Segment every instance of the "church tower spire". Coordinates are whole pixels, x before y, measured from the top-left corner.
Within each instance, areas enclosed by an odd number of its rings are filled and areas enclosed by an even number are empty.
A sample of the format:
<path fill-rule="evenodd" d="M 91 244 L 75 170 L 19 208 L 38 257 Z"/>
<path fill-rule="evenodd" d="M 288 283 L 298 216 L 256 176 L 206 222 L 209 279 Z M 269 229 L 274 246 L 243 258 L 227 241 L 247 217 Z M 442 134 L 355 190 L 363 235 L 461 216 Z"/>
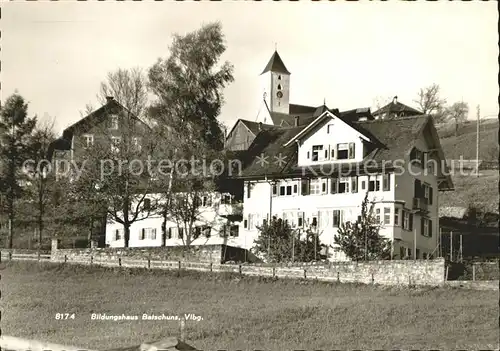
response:
<path fill-rule="evenodd" d="M 264 99 L 270 112 L 276 112 L 288 114 L 289 112 L 290 78 L 291 72 L 289 72 L 277 51 L 275 51 L 267 64 L 261 74 L 262 89 L 264 94 Z"/>

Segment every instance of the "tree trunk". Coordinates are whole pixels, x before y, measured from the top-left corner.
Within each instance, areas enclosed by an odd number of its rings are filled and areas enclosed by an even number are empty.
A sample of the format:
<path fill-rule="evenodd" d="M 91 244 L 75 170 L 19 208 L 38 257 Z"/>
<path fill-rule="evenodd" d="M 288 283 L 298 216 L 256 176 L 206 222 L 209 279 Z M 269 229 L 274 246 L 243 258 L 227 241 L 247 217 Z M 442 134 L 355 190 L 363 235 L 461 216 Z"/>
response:
<path fill-rule="evenodd" d="M 9 214 L 9 225 L 8 248 L 11 249 L 13 248 L 14 222 L 14 211 L 13 200 L 12 198 L 13 194 L 11 193 L 9 201 L 9 206 L 8 210 Z"/>
<path fill-rule="evenodd" d="M 39 205 L 38 229 L 38 252 L 40 252 L 42 243 L 43 231 L 44 228 L 43 223 L 44 208 L 43 199 L 44 186 L 43 179 L 40 180 L 40 185 L 38 197 Z"/>
<path fill-rule="evenodd" d="M 89 225 L 89 229 L 88 236 L 87 241 L 88 239 L 88 247 L 90 248 L 92 247 L 93 231 L 94 219 L 92 215 L 90 218 Z"/>
<path fill-rule="evenodd" d="M 459 124 L 457 119 L 455 122 L 455 137 L 458 137 L 458 128 Z"/>

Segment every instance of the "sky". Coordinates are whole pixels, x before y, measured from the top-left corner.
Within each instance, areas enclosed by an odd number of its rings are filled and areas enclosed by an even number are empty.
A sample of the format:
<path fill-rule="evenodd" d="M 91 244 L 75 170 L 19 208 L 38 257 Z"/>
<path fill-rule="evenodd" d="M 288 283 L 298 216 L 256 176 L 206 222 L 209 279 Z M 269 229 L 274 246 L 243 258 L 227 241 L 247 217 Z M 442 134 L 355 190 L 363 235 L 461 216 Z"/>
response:
<path fill-rule="evenodd" d="M 199 28 L 205 23 L 220 21 L 226 38 L 227 49 L 222 58 L 234 64 L 234 81 L 224 90 L 225 100 L 220 120 L 230 128 L 240 118 L 255 120 L 262 100 L 259 76 L 276 47 L 291 75 L 290 103 L 318 106 L 325 101 L 328 107 L 346 110 L 361 107 L 375 107 L 377 101 L 398 96 L 398 101 L 413 106 L 419 89 L 434 83 L 441 85 L 441 96 L 451 103 L 463 100 L 470 105 L 470 118 L 476 118 L 476 106 L 480 105 L 482 117 L 498 115 L 498 13 L 495 2 L 292 2 L 249 2 L 245 1 L 209 2 L 80 2 L 63 0 L 56 2 L 6 2 L 2 3 L 1 34 L 1 102 L 17 90 L 29 103 L 29 113 L 43 119 L 54 119 L 57 133 L 80 119 L 87 103 L 97 106 L 96 94 L 107 73 L 120 68 L 140 67 L 146 70 L 160 58 L 168 57 L 173 33 L 184 34 Z"/>

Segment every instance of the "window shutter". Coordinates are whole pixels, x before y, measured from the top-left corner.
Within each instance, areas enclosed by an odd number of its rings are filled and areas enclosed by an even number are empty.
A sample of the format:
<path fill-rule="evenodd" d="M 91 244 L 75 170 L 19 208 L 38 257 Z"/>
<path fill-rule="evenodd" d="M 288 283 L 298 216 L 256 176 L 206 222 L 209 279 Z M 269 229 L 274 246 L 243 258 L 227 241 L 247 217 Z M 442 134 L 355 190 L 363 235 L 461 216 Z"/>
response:
<path fill-rule="evenodd" d="M 429 237 L 432 237 L 432 220 L 427 221 L 429 222 L 428 226 L 429 230 L 428 228 Z"/>
<path fill-rule="evenodd" d="M 357 193 L 358 178 L 359 177 L 355 176 L 351 178 L 351 184 L 352 182 L 351 186 L 352 190 L 353 193 Z"/>
<path fill-rule="evenodd" d="M 307 155 L 307 159 L 310 159 L 310 153 L 308 150 Z"/>
<path fill-rule="evenodd" d="M 303 227 L 304 221 L 304 212 L 299 212 L 298 215 L 298 227 Z"/>
<path fill-rule="evenodd" d="M 141 231 L 141 240 L 144 240 L 145 238 L 145 231 L 144 227 Z"/>
<path fill-rule="evenodd" d="M 309 182 L 311 182 L 307 179 L 305 179 L 301 181 L 301 195 L 309 195 Z"/>
<path fill-rule="evenodd" d="M 334 160 L 335 158 L 335 148 L 333 147 L 331 147 L 331 159 Z"/>
<path fill-rule="evenodd" d="M 324 152 L 324 157 L 326 161 L 328 158 L 328 150 L 327 148 Z"/>
<path fill-rule="evenodd" d="M 338 178 L 331 178 L 331 194 L 336 194 L 338 191 Z"/>
<path fill-rule="evenodd" d="M 383 177 L 383 191 L 390 191 L 390 174 L 384 174 Z"/>
<path fill-rule="evenodd" d="M 172 228 L 170 228 L 172 227 L 168 228 L 168 232 L 167 239 L 171 239 L 172 237 Z"/>
<path fill-rule="evenodd" d="M 321 183 L 322 187 L 322 193 L 326 193 L 326 189 L 327 191 L 326 187 L 327 185 L 326 181 L 322 180 L 322 185 Z"/>
<path fill-rule="evenodd" d="M 419 179 L 415 179 L 414 186 L 414 197 L 419 198 L 421 193 L 421 181 Z"/>
<path fill-rule="evenodd" d="M 272 184 L 272 195 L 276 196 L 277 194 L 277 184 Z"/>
<path fill-rule="evenodd" d="M 244 221 L 244 228 L 247 228 L 248 224 L 248 220 L 246 218 Z"/>
<path fill-rule="evenodd" d="M 356 158 L 354 157 L 355 153 L 355 143 L 349 143 L 349 151 L 348 151 L 349 153 L 348 158 L 351 159 Z"/>
<path fill-rule="evenodd" d="M 425 220 L 422 216 L 421 221 L 421 235 L 424 235 L 425 234 L 424 229 L 424 224 Z"/>
<path fill-rule="evenodd" d="M 413 214 L 411 213 L 409 213 L 409 230 L 412 231 L 413 229 Z"/>
<path fill-rule="evenodd" d="M 433 188 L 431 187 L 429 187 L 429 204 L 432 205 L 433 201 Z"/>

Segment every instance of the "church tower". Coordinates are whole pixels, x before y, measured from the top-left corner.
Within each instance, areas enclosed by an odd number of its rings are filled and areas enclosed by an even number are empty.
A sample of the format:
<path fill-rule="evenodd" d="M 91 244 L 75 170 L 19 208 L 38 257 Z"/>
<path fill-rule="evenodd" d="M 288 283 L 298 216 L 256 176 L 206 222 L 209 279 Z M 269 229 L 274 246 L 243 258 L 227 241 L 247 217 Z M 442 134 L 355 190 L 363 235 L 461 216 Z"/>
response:
<path fill-rule="evenodd" d="M 260 76 L 262 88 L 262 94 L 261 99 L 265 100 L 270 111 L 288 114 L 289 110 L 290 82 L 290 76 L 291 74 L 287 69 L 277 51 L 275 51 Z"/>

